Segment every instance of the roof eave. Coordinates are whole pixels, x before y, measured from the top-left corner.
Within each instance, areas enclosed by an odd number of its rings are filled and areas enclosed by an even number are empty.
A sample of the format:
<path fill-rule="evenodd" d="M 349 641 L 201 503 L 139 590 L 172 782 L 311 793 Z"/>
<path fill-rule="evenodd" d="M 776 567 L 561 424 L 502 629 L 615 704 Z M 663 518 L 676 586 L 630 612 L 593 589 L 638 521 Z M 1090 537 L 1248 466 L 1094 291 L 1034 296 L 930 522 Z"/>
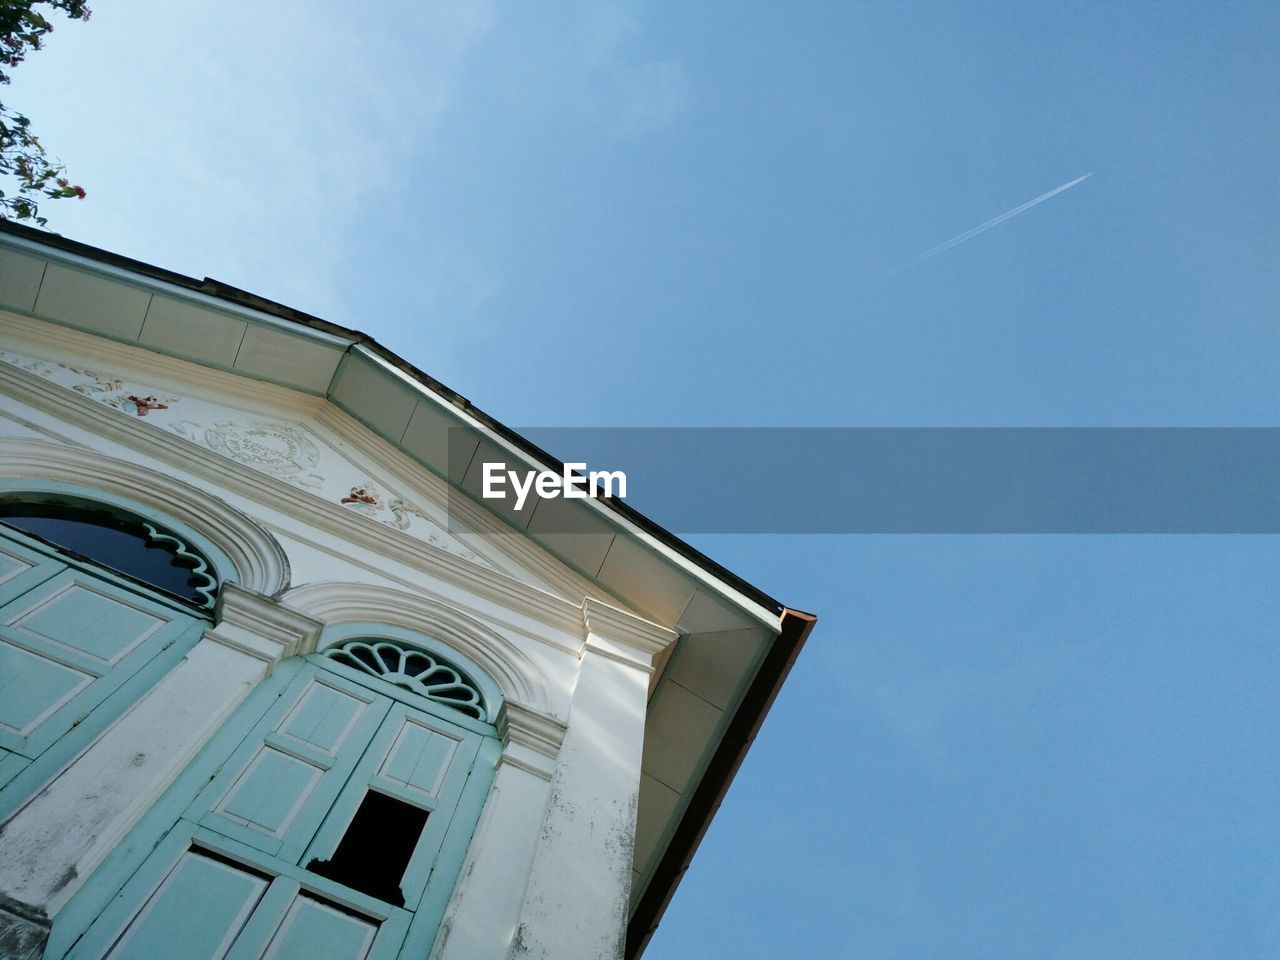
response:
<path fill-rule="evenodd" d="M 645 893 L 633 912 L 627 931 L 625 959 L 634 960 L 641 955 L 658 926 L 665 911 L 773 703 L 817 620 L 815 615 L 784 607 L 782 614 L 782 629 L 741 701 L 684 814 L 677 826 Z"/>

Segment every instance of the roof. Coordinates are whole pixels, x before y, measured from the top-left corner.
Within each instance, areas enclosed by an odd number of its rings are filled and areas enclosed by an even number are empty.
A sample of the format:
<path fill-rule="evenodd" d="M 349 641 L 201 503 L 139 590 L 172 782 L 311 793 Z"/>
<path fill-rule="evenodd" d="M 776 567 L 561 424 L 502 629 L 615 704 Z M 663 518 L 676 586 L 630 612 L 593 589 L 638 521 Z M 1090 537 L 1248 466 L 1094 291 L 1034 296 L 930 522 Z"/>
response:
<path fill-rule="evenodd" d="M 636 958 L 649 939 L 816 618 L 786 607 L 614 497 L 545 501 L 544 515 L 567 510 L 553 523 L 539 523 L 538 502 L 521 516 L 476 499 L 565 563 L 653 619 L 676 627 L 682 636 L 650 699 L 642 775 L 632 910 L 625 955 Z M 561 471 L 564 464 L 368 336 L 210 278 L 199 280 L 52 234 L 0 219 L 0 307 L 199 363 L 323 396 L 428 469 L 474 495 L 479 479 L 449 461 L 450 432 L 464 427 L 469 441 L 524 460 L 529 467 Z"/>

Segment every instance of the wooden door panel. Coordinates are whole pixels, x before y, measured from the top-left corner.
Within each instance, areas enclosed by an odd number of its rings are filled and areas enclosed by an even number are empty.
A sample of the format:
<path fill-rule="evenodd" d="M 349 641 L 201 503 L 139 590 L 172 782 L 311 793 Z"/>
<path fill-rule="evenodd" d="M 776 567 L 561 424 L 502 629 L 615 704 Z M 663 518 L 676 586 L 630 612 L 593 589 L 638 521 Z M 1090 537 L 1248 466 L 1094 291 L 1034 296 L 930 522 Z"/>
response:
<path fill-rule="evenodd" d="M 269 879 L 196 850 L 189 850 L 184 853 L 106 955 L 107 960 L 166 960 L 179 956 L 186 960 L 222 960 L 269 886 Z"/>
<path fill-rule="evenodd" d="M 191 631 L 191 642 L 202 621 L 169 605 L 149 599 L 79 565 L 69 565 L 48 558 L 5 533 L 0 533 L 0 576 L 8 570 L 7 586 L 25 583 L 29 588 L 0 605 L 0 748 L 34 761 L 184 633 Z"/>
<path fill-rule="evenodd" d="M 282 840 L 325 773 L 325 769 L 268 746 L 262 746 L 213 812 L 260 832 L 277 841 Z"/>
<path fill-rule="evenodd" d="M 143 601 L 105 583 L 95 582 L 90 575 L 69 569 L 7 608 L 3 618 L 4 628 L 19 642 L 43 646 L 100 673 L 107 671 L 178 615 L 144 608 Z"/>
<path fill-rule="evenodd" d="M 324 677 L 317 677 L 275 731 L 280 740 L 311 748 L 330 761 L 336 758 L 347 742 L 370 703 L 368 695 L 358 696 L 325 681 Z"/>
<path fill-rule="evenodd" d="M 412 717 L 405 717 L 390 748 L 378 769 L 376 776 L 396 784 L 428 801 L 437 797 L 462 745 L 461 738 L 448 735 L 430 727 Z"/>
<path fill-rule="evenodd" d="M 271 941 L 262 955 L 263 960 L 316 960 L 319 956 L 331 960 L 366 960 L 378 931 L 378 925 L 367 919 L 339 910 L 313 895 L 301 893 L 291 903 Z"/>
<path fill-rule="evenodd" d="M 0 634 L 0 743 L 15 750 L 21 750 L 26 740 L 36 728 L 73 697 L 98 678 L 94 675 L 56 661 L 25 648 L 8 642 Z"/>
<path fill-rule="evenodd" d="M 0 533 L 0 605 L 6 604 L 66 568 L 65 564 L 18 541 L 14 535 L 5 531 Z"/>
<path fill-rule="evenodd" d="M 277 705 L 266 713 L 191 808 L 191 817 L 203 825 L 265 852 L 292 861 L 306 848 L 386 713 L 388 705 L 371 692 L 336 677 L 319 677 L 311 670 L 293 680 Z"/>

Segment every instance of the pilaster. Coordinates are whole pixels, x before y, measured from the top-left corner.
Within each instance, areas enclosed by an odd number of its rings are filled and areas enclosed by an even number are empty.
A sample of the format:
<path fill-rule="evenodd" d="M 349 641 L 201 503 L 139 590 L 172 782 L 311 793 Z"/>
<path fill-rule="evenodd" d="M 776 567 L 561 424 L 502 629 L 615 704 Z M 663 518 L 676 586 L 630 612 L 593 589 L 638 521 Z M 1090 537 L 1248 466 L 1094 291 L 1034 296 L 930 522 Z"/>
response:
<path fill-rule="evenodd" d="M 531 869 L 557 759 L 566 728 L 563 722 L 508 700 L 505 706 L 504 744 L 494 780 L 432 955 L 435 960 L 470 960 L 477 957 L 504 957 L 510 949 Z"/>
<path fill-rule="evenodd" d="M 509 956 L 545 960 L 564 957 L 621 958 L 624 946 L 648 690 L 653 658 L 677 638 L 674 632 L 627 612 L 592 599 L 582 605 L 586 634 L 565 737 L 559 755 L 518 926 Z"/>

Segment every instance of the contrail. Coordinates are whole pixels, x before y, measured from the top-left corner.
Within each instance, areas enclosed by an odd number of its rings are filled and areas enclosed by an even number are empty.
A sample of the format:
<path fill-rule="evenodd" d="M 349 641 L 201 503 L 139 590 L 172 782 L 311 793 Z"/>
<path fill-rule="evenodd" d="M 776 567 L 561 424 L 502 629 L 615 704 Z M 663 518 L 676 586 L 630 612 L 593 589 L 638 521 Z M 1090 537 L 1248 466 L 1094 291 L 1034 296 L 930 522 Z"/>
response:
<path fill-rule="evenodd" d="M 1092 171 L 1083 175 L 991 219 L 926 251 L 893 271 L 889 276 L 894 276 L 954 247 L 1018 215 L 1060 193 L 1067 190 L 1092 176 Z"/>

